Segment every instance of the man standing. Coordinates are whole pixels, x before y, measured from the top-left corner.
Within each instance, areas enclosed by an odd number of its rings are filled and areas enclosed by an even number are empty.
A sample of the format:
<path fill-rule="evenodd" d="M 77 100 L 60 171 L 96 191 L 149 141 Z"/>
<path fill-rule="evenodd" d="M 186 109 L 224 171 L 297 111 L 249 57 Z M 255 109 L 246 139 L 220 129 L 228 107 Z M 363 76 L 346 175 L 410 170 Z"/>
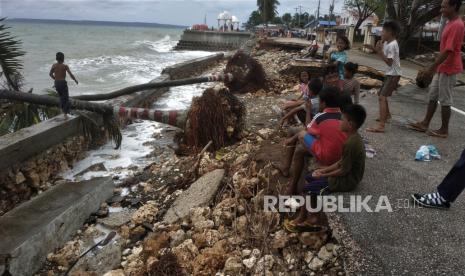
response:
<path fill-rule="evenodd" d="M 426 132 L 428 135 L 436 137 L 447 138 L 448 134 L 449 121 L 451 116 L 451 106 L 453 102 L 452 93 L 456 80 L 456 75 L 462 72 L 463 68 L 461 53 L 461 48 L 464 37 L 464 24 L 462 20 L 459 16 L 459 12 L 462 0 L 442 0 L 441 9 L 442 15 L 449 20 L 441 36 L 440 45 L 440 53 L 435 62 L 429 67 L 425 73 L 426 76 L 434 76 L 429 92 L 429 101 L 426 115 L 421 122 L 412 123 L 408 125 L 411 129 L 422 132 Z M 441 110 L 442 124 L 440 129 L 436 130 L 429 130 L 429 126 L 436 110 L 438 100 L 441 105 Z"/>

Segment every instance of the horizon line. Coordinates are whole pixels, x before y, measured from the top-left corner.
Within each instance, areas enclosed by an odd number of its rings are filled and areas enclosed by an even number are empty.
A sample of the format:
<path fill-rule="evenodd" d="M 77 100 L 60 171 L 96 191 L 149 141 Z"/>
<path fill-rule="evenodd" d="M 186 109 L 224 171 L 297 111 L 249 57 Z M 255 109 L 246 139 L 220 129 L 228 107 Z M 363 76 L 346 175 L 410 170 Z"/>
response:
<path fill-rule="evenodd" d="M 164 23 L 151 22 L 131 21 L 119 21 L 101 20 L 79 19 L 60 19 L 46 18 L 48 19 L 40 18 L 26 18 L 16 17 L 18 18 L 10 17 L 12 18 L 6 17 L 6 20 L 19 21 L 23 20 L 26 21 L 54 21 L 75 22 L 80 22 L 101 23 L 117 23 L 132 24 L 151 25 L 168 26 L 172 27 L 185 28 L 190 26 L 183 25 L 179 25 Z"/>

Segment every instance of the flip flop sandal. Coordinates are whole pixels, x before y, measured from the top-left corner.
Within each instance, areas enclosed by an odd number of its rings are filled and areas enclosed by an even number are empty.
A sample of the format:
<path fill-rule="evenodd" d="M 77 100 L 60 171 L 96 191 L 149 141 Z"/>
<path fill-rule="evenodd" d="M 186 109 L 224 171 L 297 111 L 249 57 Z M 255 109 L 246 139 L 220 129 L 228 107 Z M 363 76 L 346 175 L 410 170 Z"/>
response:
<path fill-rule="evenodd" d="M 285 219 L 283 223 L 283 227 L 287 232 L 294 233 L 299 233 L 299 231 L 296 226 L 292 221 L 293 220 Z"/>
<path fill-rule="evenodd" d="M 324 228 L 324 226 L 311 224 L 306 222 L 305 221 L 304 225 L 300 226 L 301 225 L 296 225 L 296 229 L 297 228 L 302 232 L 319 232 L 323 230 Z"/>
<path fill-rule="evenodd" d="M 438 132 L 431 130 L 429 130 L 425 133 L 428 135 L 434 137 L 443 138 L 447 138 L 448 136 L 447 134 L 443 134 L 437 133 Z"/>
<path fill-rule="evenodd" d="M 412 130 L 418 131 L 419 132 L 423 132 L 423 133 L 427 131 L 427 129 L 424 129 L 418 126 L 414 123 L 410 123 L 406 125 L 406 127 Z"/>

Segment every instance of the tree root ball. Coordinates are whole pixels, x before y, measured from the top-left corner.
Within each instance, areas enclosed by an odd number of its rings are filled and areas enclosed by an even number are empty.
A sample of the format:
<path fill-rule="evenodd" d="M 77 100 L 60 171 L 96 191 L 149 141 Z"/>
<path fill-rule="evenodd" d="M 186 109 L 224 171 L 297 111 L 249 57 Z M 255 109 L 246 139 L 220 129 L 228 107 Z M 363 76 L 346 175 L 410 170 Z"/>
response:
<path fill-rule="evenodd" d="M 237 51 L 231 58 L 228 62 L 225 69 L 225 73 L 232 73 L 235 79 L 231 82 L 225 84 L 232 92 L 247 92 L 253 90 L 257 90 L 266 86 L 266 78 L 264 70 L 262 65 L 258 61 L 241 51 Z"/>
<path fill-rule="evenodd" d="M 202 95 L 193 99 L 190 110 L 188 112 L 183 144 L 189 148 L 196 151 L 200 150 L 212 140 L 212 145 L 208 150 L 216 150 L 233 143 L 240 139 L 244 127 L 245 117 L 245 107 L 243 103 L 226 88 L 223 87 L 207 88 Z"/>
<path fill-rule="evenodd" d="M 419 70 L 416 77 L 416 85 L 420 88 L 426 88 L 431 84 L 433 76 L 426 75 L 424 70 Z"/>

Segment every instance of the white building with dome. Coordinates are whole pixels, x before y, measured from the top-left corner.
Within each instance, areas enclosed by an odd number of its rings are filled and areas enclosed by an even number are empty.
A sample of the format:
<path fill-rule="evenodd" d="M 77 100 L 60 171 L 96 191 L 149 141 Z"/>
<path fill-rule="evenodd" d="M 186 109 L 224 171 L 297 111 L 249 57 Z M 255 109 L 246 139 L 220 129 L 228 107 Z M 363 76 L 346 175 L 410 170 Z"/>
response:
<path fill-rule="evenodd" d="M 232 15 L 227 11 L 223 11 L 223 12 L 219 14 L 217 18 L 218 24 L 218 30 L 227 31 L 238 29 L 240 25 L 240 21 L 239 20 L 236 16 Z"/>

